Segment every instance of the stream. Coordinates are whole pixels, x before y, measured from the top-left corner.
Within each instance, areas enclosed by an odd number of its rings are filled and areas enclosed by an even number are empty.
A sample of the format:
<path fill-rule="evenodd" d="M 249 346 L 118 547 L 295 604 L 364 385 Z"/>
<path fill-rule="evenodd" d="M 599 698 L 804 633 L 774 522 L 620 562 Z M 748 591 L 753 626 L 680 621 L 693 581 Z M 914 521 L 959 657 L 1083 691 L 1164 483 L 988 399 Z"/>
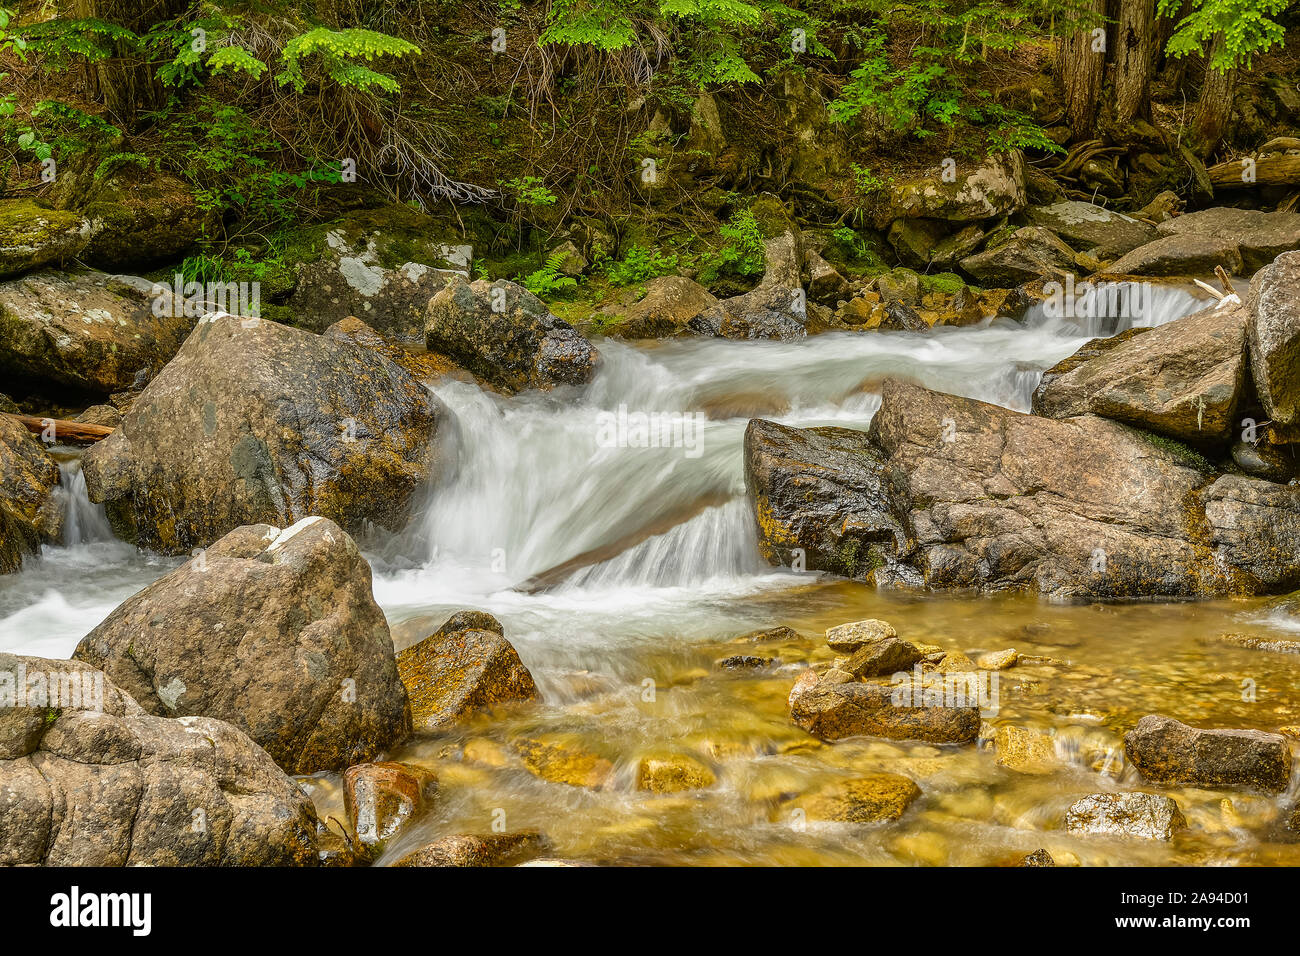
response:
<path fill-rule="evenodd" d="M 603 340 L 601 369 L 588 387 L 505 398 L 453 380 L 433 388 L 456 418 L 448 465 L 401 534 L 363 542 L 374 569 L 374 595 L 388 617 L 398 650 L 422 639 L 455 610 L 480 607 L 496 615 L 537 682 L 546 703 L 474 719 L 438 736 L 413 738 L 392 756 L 436 771 L 441 795 L 432 811 L 389 843 L 381 864 L 444 834 L 535 827 L 547 835 L 557 857 L 604 863 L 989 865 L 1046 847 L 1061 864 L 1300 863 L 1300 849 L 1275 833 L 1297 789 L 1279 797 L 1173 788 L 1190 826 L 1171 842 L 1077 839 L 1062 829 L 1066 806 L 1089 792 L 1142 788 L 1123 756 L 1122 734 L 1147 712 L 1199 724 L 1267 729 L 1300 723 L 1300 696 L 1293 695 L 1296 657 L 1217 643 L 1228 632 L 1294 639 L 1300 619 L 1263 600 L 1067 606 L 1016 595 L 981 597 L 901 593 L 769 566 L 760 558 L 744 488 L 742 441 L 748 419 L 761 416 L 792 425 L 866 428 L 878 406 L 880 378 L 900 375 L 937 389 L 1025 411 L 1042 372 L 1091 338 L 1133 326 L 1133 315 L 1068 321 L 1034 308 L 1023 318 L 929 332 L 830 333 L 795 342 L 675 341 L 634 344 Z M 902 638 L 974 653 L 1012 647 L 1031 659 L 1002 674 L 998 711 L 987 720 L 1052 732 L 1059 766 L 1051 773 L 1018 773 L 997 765 L 989 742 L 958 748 L 868 738 L 823 745 L 789 723 L 786 695 L 802 667 L 835 657 L 821 638 L 828 626 L 869 617 L 891 621 Z M 0 650 L 62 658 L 121 601 L 179 563 L 115 541 L 101 509 L 87 501 L 76 455 L 60 453 L 66 508 L 64 542 L 0 581 Z M 781 801 L 829 778 L 886 770 L 912 776 L 925 793 L 899 822 L 881 825 L 793 824 Z M 610 761 L 613 773 L 599 790 L 542 781 L 509 758 L 509 743 L 520 735 L 547 735 Z M 710 766 L 718 782 L 706 790 L 657 797 L 634 788 L 641 755 L 685 751 Z M 641 447 L 600 437 L 611 421 L 641 412 L 688 414 L 700 429 L 676 447 Z M 1157 325 L 1201 309 L 1207 303 L 1182 287 L 1161 285 L 1141 324 Z M 324 815 L 344 816 L 337 774 L 305 780 Z M 731 643 L 740 634 L 777 625 L 793 626 L 803 637 L 765 645 Z M 777 658 L 758 671 L 719 671 L 714 661 L 741 652 Z"/>

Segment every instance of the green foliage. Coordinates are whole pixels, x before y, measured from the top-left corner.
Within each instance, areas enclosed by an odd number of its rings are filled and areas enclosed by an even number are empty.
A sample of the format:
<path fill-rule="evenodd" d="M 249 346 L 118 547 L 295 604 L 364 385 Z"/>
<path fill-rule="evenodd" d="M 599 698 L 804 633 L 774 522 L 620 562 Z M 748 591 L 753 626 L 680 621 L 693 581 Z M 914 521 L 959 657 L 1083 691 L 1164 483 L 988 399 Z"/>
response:
<path fill-rule="evenodd" d="M 661 276 L 673 274 L 677 268 L 678 255 L 659 252 L 640 245 L 634 245 L 626 250 L 623 260 L 605 260 L 603 267 L 606 276 L 612 284 L 622 286 L 631 285 Z"/>
<path fill-rule="evenodd" d="M 408 41 L 371 30 L 355 28 L 339 30 L 317 27 L 289 40 L 281 52 L 281 70 L 276 76 L 277 83 L 302 94 L 309 79 L 304 65 L 314 59 L 326 77 L 345 88 L 367 92 L 375 88 L 388 93 L 397 93 L 401 87 L 393 76 L 371 69 L 367 64 L 384 57 L 399 58 L 420 52 L 420 48 Z"/>
<path fill-rule="evenodd" d="M 93 176 L 94 182 L 99 182 L 113 175 L 127 165 L 133 165 L 142 170 L 157 169 L 159 165 L 158 160 L 139 153 L 125 152 L 118 152 L 109 155 L 99 163 Z"/>
<path fill-rule="evenodd" d="M 735 214 L 731 220 L 719 229 L 725 244 L 706 262 L 700 277 L 706 282 L 711 282 L 725 274 L 748 277 L 759 276 L 764 272 L 764 245 L 762 229 L 751 209 L 744 209 Z"/>
<path fill-rule="evenodd" d="M 548 257 L 543 267 L 524 277 L 519 281 L 528 291 L 541 298 L 546 298 L 576 288 L 578 284 L 576 279 L 559 272 L 565 257 L 564 251 L 557 250 Z"/>
<path fill-rule="evenodd" d="M 529 175 L 521 179 L 517 178 L 501 184 L 502 188 L 513 195 L 518 203 L 526 206 L 541 207 L 554 205 L 557 200 L 557 196 L 545 186 L 544 181 L 539 177 Z"/>
<path fill-rule="evenodd" d="M 1289 0 L 1192 0 L 1192 11 L 1180 20 L 1166 48 L 1168 55 L 1175 58 L 1195 54 L 1210 54 L 1210 68 L 1221 72 L 1241 66 L 1249 67 L 1255 54 L 1282 44 L 1286 30 L 1275 18 L 1286 10 Z M 1184 0 L 1158 0 L 1158 11 L 1161 16 L 1177 18 L 1184 7 Z M 1215 46 L 1213 42 L 1219 35 L 1223 42 Z"/>
<path fill-rule="evenodd" d="M 42 55 L 46 64 L 56 67 L 66 67 L 82 61 L 98 62 L 120 53 L 140 49 L 141 39 L 131 30 L 104 20 L 92 18 L 56 18 L 23 27 L 18 31 L 31 51 Z"/>

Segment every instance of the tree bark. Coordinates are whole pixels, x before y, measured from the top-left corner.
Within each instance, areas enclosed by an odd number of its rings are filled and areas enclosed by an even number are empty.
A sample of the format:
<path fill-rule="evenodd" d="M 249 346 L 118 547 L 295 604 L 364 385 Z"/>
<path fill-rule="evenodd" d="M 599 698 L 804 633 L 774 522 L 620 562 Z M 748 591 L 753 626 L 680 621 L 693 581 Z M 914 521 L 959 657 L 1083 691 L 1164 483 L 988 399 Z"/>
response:
<path fill-rule="evenodd" d="M 1224 38 L 1220 34 L 1215 39 L 1207 58 L 1207 65 L 1192 131 L 1193 146 L 1201 157 L 1208 156 L 1216 150 L 1230 121 L 1237 77 L 1236 67 L 1221 71 L 1209 67 L 1213 57 L 1222 47 Z"/>
<path fill-rule="evenodd" d="M 1090 136 L 1094 129 L 1106 60 L 1105 33 L 1101 34 L 1100 48 L 1093 26 L 1086 25 L 1072 30 L 1062 43 L 1058 65 L 1065 98 L 1067 123 L 1077 139 Z M 1096 28 L 1105 29 L 1099 18 L 1104 15 L 1106 0 L 1089 0 L 1087 11 L 1097 14 Z"/>
<path fill-rule="evenodd" d="M 59 419 L 53 419 L 14 413 L 0 413 L 18 422 L 35 434 L 43 434 L 49 425 L 53 427 L 53 436 L 56 441 L 72 444 L 89 444 L 97 442 L 111 434 L 115 430 L 110 427 Z"/>
<path fill-rule="evenodd" d="M 1120 0 L 1113 64 L 1117 122 L 1127 124 L 1138 118 L 1150 118 L 1149 89 L 1154 60 L 1157 33 L 1154 22 L 1154 0 Z"/>
<path fill-rule="evenodd" d="M 147 62 L 143 54 L 135 50 L 118 49 L 115 56 L 87 66 L 91 88 L 118 118 L 129 123 L 140 110 L 157 108 L 164 101 L 164 91 L 156 76 L 155 64 Z M 141 36 L 156 24 L 180 16 L 188 6 L 187 0 L 65 0 L 61 13 L 70 17 L 98 19 L 124 27 Z"/>

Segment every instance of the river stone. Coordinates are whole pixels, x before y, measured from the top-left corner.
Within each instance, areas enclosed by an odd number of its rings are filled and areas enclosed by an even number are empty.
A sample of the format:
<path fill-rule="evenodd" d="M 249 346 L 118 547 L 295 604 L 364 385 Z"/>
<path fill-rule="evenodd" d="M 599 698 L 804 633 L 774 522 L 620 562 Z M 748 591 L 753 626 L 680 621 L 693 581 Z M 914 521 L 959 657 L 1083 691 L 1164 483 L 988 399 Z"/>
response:
<path fill-rule="evenodd" d="M 645 285 L 645 293 L 641 299 L 627 307 L 608 306 L 599 313 L 618 320 L 612 327 L 613 333 L 626 338 L 653 338 L 673 336 L 687 331 L 688 323 L 719 301 L 702 286 L 690 279 L 679 276 L 664 276 L 649 280 Z"/>
<path fill-rule="evenodd" d="M 200 717 L 169 719 L 149 715 L 106 676 L 83 663 L 0 654 L 0 769 L 0 865 L 97 866 L 262 866 L 313 865 L 316 861 L 316 815 L 309 797 L 255 743 L 228 722 Z M 29 689 L 59 687 L 58 701 L 28 697 L 26 706 L 8 706 L 3 694 L 23 682 Z"/>
<path fill-rule="evenodd" d="M 660 794 L 673 793 L 710 788 L 717 780 L 710 768 L 695 758 L 682 754 L 670 754 L 643 757 L 638 765 L 636 783 L 637 790 Z"/>
<path fill-rule="evenodd" d="M 1300 252 L 1280 254 L 1273 263 L 1264 267 L 1251 282 L 1246 309 L 1248 316 L 1247 327 L 1251 368 L 1258 397 L 1269 417 L 1278 424 L 1290 426 L 1300 423 Z"/>
<path fill-rule="evenodd" d="M 83 465 L 90 500 L 104 503 L 118 535 L 150 549 L 173 554 L 208 545 L 237 526 L 259 523 L 287 526 L 310 514 L 327 517 L 355 533 L 373 523 L 396 531 L 405 526 L 412 497 L 423 486 L 438 458 L 430 446 L 447 413 L 439 401 L 411 375 L 376 351 L 263 320 L 211 314 L 199 322 L 178 353 L 133 402 L 116 432 L 86 452 Z"/>
<path fill-rule="evenodd" d="M 764 241 L 764 274 L 758 285 L 749 292 L 720 301 L 702 312 L 687 324 L 694 333 L 743 340 L 789 340 L 806 337 L 809 318 L 806 296 L 801 286 L 801 253 L 799 236 L 791 229 Z"/>
<path fill-rule="evenodd" d="M 141 278 L 82 271 L 73 273 L 42 272 L 0 284 L 0 373 L 46 390 L 55 385 L 98 394 L 130 389 L 143 383 L 173 357 L 195 324 L 195 316 L 172 315 L 171 297 L 155 298 L 153 283 Z M 160 303 L 161 316 L 154 314 L 154 302 Z"/>
<path fill-rule="evenodd" d="M 482 378 L 510 392 L 568 384 L 579 385 L 589 381 L 597 368 L 598 352 L 572 326 L 552 315 L 542 301 L 519 285 L 503 280 L 469 282 L 460 277 L 450 280 L 428 303 L 425 327 L 427 348 L 444 354 Z"/>
<path fill-rule="evenodd" d="M 936 743 L 964 743 L 978 738 L 981 720 L 978 706 L 906 706 L 894 702 L 896 688 L 889 685 L 851 681 L 837 682 L 818 680 L 814 672 L 809 671 L 796 682 L 789 699 L 791 721 L 814 736 L 826 740 L 835 740 L 853 736 L 874 736 L 895 739 L 913 739 Z"/>
<path fill-rule="evenodd" d="M 975 665 L 979 670 L 999 671 L 1011 668 L 1019 661 L 1019 654 L 1015 648 L 1008 648 L 1003 650 L 988 652 L 976 658 Z"/>
<path fill-rule="evenodd" d="M 948 170 L 938 167 L 923 176 L 891 184 L 888 196 L 875 214 L 875 227 L 881 230 L 898 218 L 924 218 L 960 222 L 973 222 L 1011 214 L 1025 207 L 1027 200 L 1024 157 L 1017 149 L 1005 154 L 989 157 L 973 169 L 960 165 L 947 176 Z"/>
<path fill-rule="evenodd" d="M 1298 464 L 1293 448 L 1286 445 L 1276 445 L 1259 437 L 1255 443 L 1243 441 L 1234 442 L 1231 448 L 1231 455 L 1234 463 L 1248 475 L 1270 481 L 1286 483 L 1297 475 Z"/>
<path fill-rule="evenodd" d="M 1208 541 L 1223 569 L 1238 573 L 1238 589 L 1248 593 L 1281 593 L 1300 588 L 1300 559 L 1296 554 L 1300 539 L 1300 487 L 1236 475 L 1223 475 L 1198 494 L 1208 525 Z"/>
<path fill-rule="evenodd" d="M 1189 232 L 1162 236 L 1129 252 L 1114 262 L 1109 268 L 1112 273 L 1151 276 L 1197 276 L 1208 275 L 1221 265 L 1229 274 L 1238 274 L 1244 269 L 1238 241 L 1230 238 Z"/>
<path fill-rule="evenodd" d="M 1055 420 L 1030 415 L 888 379 L 870 433 L 885 455 L 893 505 L 911 531 L 908 548 L 897 557 L 920 573 L 931 588 L 1033 589 L 1059 598 L 1203 595 L 1273 591 L 1285 580 L 1276 570 L 1288 562 L 1300 566 L 1300 538 L 1268 533 L 1262 524 L 1267 506 L 1281 508 L 1273 520 L 1282 522 L 1300 514 L 1297 490 L 1241 478 L 1221 478 L 1202 495 L 1219 548 L 1206 541 L 1205 512 L 1199 511 L 1197 494 L 1209 479 L 1186 451 L 1158 444 L 1129 427 L 1092 416 Z M 1246 522 L 1234 533 L 1233 518 Z"/>
<path fill-rule="evenodd" d="M 386 338 L 356 317 L 350 316 L 328 327 L 322 334 L 327 338 L 350 342 L 361 347 L 377 351 L 407 371 L 421 383 L 428 384 L 447 378 L 478 384 L 473 375 L 444 356 L 419 348 L 408 347 Z"/>
<path fill-rule="evenodd" d="M 540 779 L 576 787 L 600 789 L 612 778 L 614 768 L 611 762 L 588 748 L 582 741 L 565 734 L 547 734 L 537 737 L 522 737 L 512 741 L 512 748 L 522 760 L 526 769 Z"/>
<path fill-rule="evenodd" d="M 348 768 L 343 775 L 345 808 L 358 842 L 367 847 L 373 847 L 388 840 L 424 809 L 427 798 L 436 786 L 436 777 L 428 771 L 397 762 L 361 763 Z"/>
<path fill-rule="evenodd" d="M 1194 728 L 1173 719 L 1158 715 L 1149 715 L 1142 718 L 1134 729 L 1125 734 L 1124 743 L 1128 760 L 1149 780 L 1163 784 L 1187 784 L 1200 787 L 1241 786 L 1279 794 L 1288 788 L 1292 765 L 1290 748 L 1282 735 L 1251 730 L 1209 729 Z"/>
<path fill-rule="evenodd" d="M 1026 226 L 1015 231 L 1006 240 L 960 260 L 960 268 L 984 285 L 1011 286 L 1042 279 L 1063 279 L 1075 270 L 1075 258 L 1073 250 L 1050 231 L 1039 226 Z"/>
<path fill-rule="evenodd" d="M 898 820 L 922 792 L 914 781 L 903 775 L 891 773 L 879 773 L 851 779 L 835 781 L 821 786 L 809 793 L 786 802 L 782 807 L 783 816 L 801 809 L 809 821 L 837 822 L 863 824 Z"/>
<path fill-rule="evenodd" d="M 1056 377 L 1034 394 L 1033 412 L 1053 418 L 1066 418 L 1090 413 L 1197 443 L 1224 443 L 1239 426 L 1237 410 L 1242 401 L 1247 375 L 1245 351 L 1246 311 L 1239 307 L 1211 309 L 1168 323 L 1134 337 Z"/>
<path fill-rule="evenodd" d="M 997 727 L 994 738 L 997 765 L 1024 774 L 1048 774 L 1059 768 L 1060 763 L 1057 759 L 1053 740 L 1050 735 L 1026 728 L 1009 725 Z"/>
<path fill-rule="evenodd" d="M 461 835 L 446 837 L 402 856 L 391 865 L 399 867 L 485 867 L 512 866 L 540 855 L 549 849 L 548 843 L 539 832 L 530 830 L 503 834 L 477 835 Z"/>
<path fill-rule="evenodd" d="M 81 213 L 90 220 L 91 237 L 79 259 L 100 269 L 115 270 L 126 268 L 141 269 L 151 265 L 180 260 L 186 252 L 206 236 L 212 234 L 221 219 L 214 209 L 199 205 L 191 187 L 179 178 L 163 173 L 146 172 L 134 164 L 127 164 L 106 178 L 96 180 L 81 203 Z"/>
<path fill-rule="evenodd" d="M 1116 836 L 1170 841 L 1176 831 L 1186 827 L 1187 823 L 1176 802 L 1167 796 L 1138 792 L 1128 793 L 1098 793 L 1080 799 L 1069 807 L 1066 817 L 1066 828 L 1071 833 L 1087 836 Z"/>
<path fill-rule="evenodd" d="M 76 258 L 90 240 L 92 233 L 90 221 L 78 213 L 47 208 L 36 201 L 28 199 L 2 199 L 0 203 L 0 279 L 12 278 L 47 266 L 60 266 Z"/>
<path fill-rule="evenodd" d="M 511 702 L 539 700 L 540 696 L 531 674 L 503 633 L 502 625 L 492 615 L 476 611 L 461 611 L 451 617 L 433 634 L 397 653 L 397 669 L 411 702 L 414 728 L 418 730 L 432 730 L 465 718 L 471 714 Z"/>
<path fill-rule="evenodd" d="M 895 637 L 886 637 L 875 642 L 862 646 L 855 651 L 843 669 L 858 679 L 888 675 L 905 671 L 921 660 L 924 655 L 914 644 Z"/>
<path fill-rule="evenodd" d="M 759 532 L 759 551 L 771 563 L 829 572 L 869 580 L 883 560 L 881 554 L 893 554 L 905 539 L 904 530 L 890 509 L 881 455 L 873 448 L 864 432 L 841 428 L 798 429 L 755 418 L 749 423 L 744 438 L 745 480 Z"/>
<path fill-rule="evenodd" d="M 73 656 L 102 669 L 150 713 L 168 717 L 198 715 L 226 720 L 244 730 L 286 770 L 299 774 L 343 768 L 364 761 L 402 739 L 410 730 L 410 708 L 398 675 L 388 626 L 371 593 L 371 571 L 352 539 L 330 520 L 312 516 L 283 531 L 265 524 L 237 528 L 193 559 L 130 597 L 80 642 Z"/>
<path fill-rule="evenodd" d="M 1019 867 L 1052 867 L 1056 866 L 1056 862 L 1050 853 L 1044 848 L 1040 848 L 1025 856 L 1016 864 Z"/>
<path fill-rule="evenodd" d="M 59 468 L 35 436 L 16 420 L 0 414 L 0 573 L 17 572 L 25 555 L 38 553 L 40 544 L 57 542 L 62 523 L 61 508 L 54 492 L 60 481 Z"/>
<path fill-rule="evenodd" d="M 805 267 L 808 279 L 807 294 L 811 300 L 833 307 L 841 300 L 848 298 L 850 291 L 849 284 L 845 277 L 819 254 L 812 250 L 805 250 Z"/>
<path fill-rule="evenodd" d="M 1031 224 L 1046 228 L 1077 250 L 1088 251 L 1099 259 L 1113 259 L 1156 239 L 1158 235 L 1156 228 L 1149 224 L 1089 202 L 1079 201 L 1065 201 L 1046 206 L 1029 206 L 1024 213 Z"/>
<path fill-rule="evenodd" d="M 1078 350 L 1043 372 L 1032 398 L 1033 408 L 1036 414 L 1038 405 L 1041 401 L 1041 396 L 1055 380 L 1076 369 L 1095 358 L 1105 355 L 1139 335 L 1151 331 L 1151 328 L 1138 326 L 1123 331 L 1113 336 L 1093 338 L 1083 344 Z"/>
<path fill-rule="evenodd" d="M 897 637 L 896 629 L 887 622 L 874 618 L 835 626 L 826 631 L 826 643 L 833 650 L 843 653 L 853 653 L 863 647 L 890 638 Z"/>
<path fill-rule="evenodd" d="M 1282 253 L 1300 249 L 1300 212 L 1270 212 L 1222 207 L 1215 207 L 1169 219 L 1156 227 L 1161 236 L 1206 237 L 1224 240 L 1237 246 L 1244 273 L 1253 273 L 1267 265 Z"/>

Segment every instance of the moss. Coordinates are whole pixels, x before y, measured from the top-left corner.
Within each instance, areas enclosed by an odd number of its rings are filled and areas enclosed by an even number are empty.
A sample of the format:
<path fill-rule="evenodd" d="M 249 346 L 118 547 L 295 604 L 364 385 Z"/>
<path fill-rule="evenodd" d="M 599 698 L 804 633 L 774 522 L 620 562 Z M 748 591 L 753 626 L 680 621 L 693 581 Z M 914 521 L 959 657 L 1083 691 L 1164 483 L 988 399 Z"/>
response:
<path fill-rule="evenodd" d="M 923 294 L 935 293 L 948 294 L 955 294 L 961 292 L 967 285 L 960 276 L 953 273 L 940 273 L 933 275 L 924 275 L 920 277 L 920 287 Z"/>
<path fill-rule="evenodd" d="M 1214 467 L 1210 461 L 1187 445 L 1180 441 L 1171 437 L 1142 429 L 1133 429 L 1137 434 L 1150 444 L 1172 454 L 1187 466 L 1206 472 L 1214 471 Z"/>

